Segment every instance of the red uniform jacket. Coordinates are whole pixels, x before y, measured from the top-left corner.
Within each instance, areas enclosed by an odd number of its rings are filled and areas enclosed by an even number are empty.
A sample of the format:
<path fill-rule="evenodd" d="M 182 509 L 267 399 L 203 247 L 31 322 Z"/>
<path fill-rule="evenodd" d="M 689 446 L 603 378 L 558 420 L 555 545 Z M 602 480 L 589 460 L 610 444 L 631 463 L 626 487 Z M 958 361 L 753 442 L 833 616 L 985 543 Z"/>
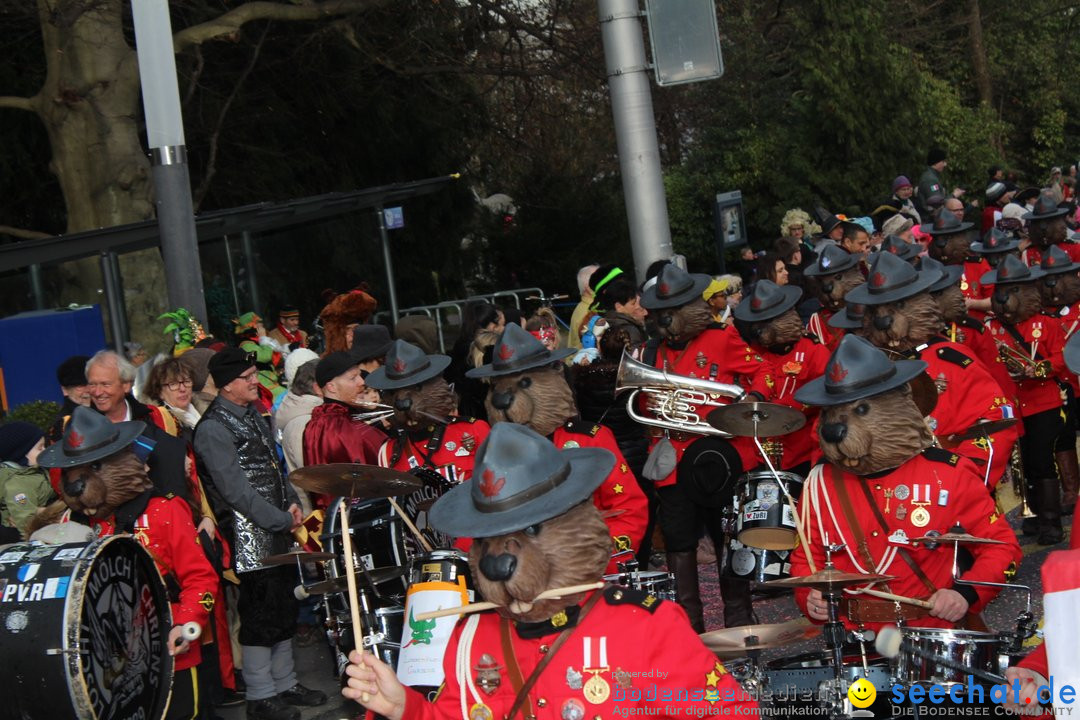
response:
<path fill-rule="evenodd" d="M 487 422 L 470 418 L 454 418 L 445 428 L 437 448 L 432 453 L 426 448 L 431 434 L 421 437 L 403 436 L 401 453 L 393 463 L 397 438 L 392 438 L 383 444 L 378 453 L 378 465 L 406 472 L 417 467 L 429 467 L 437 470 L 451 483 L 464 482 L 471 477 L 475 461 L 476 451 L 491 430 Z"/>
<path fill-rule="evenodd" d="M 1013 416 L 1013 407 L 989 372 L 963 346 L 938 337 L 916 348 L 918 357 L 928 364 L 926 372 L 936 385 L 938 392 L 937 403 L 928 419 L 932 432 L 946 444 L 948 436 L 964 431 L 982 420 L 995 420 Z M 991 434 L 989 442 L 984 438 L 967 440 L 949 449 L 979 462 L 980 473 L 985 473 L 985 462 L 991 461 L 988 486 L 992 490 L 1000 479 L 1008 464 L 1013 446 L 1018 438 L 1016 426 Z M 992 460 L 989 452 L 991 443 L 993 447 Z"/>
<path fill-rule="evenodd" d="M 969 350 L 972 356 L 981 363 L 990 374 L 1013 406 L 1019 408 L 1019 403 L 1017 395 L 1018 389 L 1015 382 L 1009 375 L 1003 364 L 998 361 L 997 348 L 990 334 L 981 322 L 969 316 L 959 323 L 948 323 L 944 329 L 943 335 L 951 341 L 962 345 Z"/>
<path fill-rule="evenodd" d="M 750 698 L 694 633 L 683 610 L 676 603 L 661 601 L 642 592 L 620 588 L 610 588 L 578 625 L 534 685 L 520 714 L 542 720 L 564 720 L 568 718 L 611 718 L 628 710 L 661 717 L 675 718 L 757 714 L 756 702 Z M 507 668 L 502 632 L 503 623 L 510 625 L 509 641 L 522 677 L 529 677 L 557 637 L 559 628 L 551 627 L 547 634 L 531 633 L 490 611 L 474 617 L 475 632 L 462 666 L 469 682 L 459 679 L 457 672 L 459 648 L 468 620 L 463 618 L 455 627 L 444 656 L 445 683 L 433 703 L 409 688 L 403 717 L 409 720 L 459 720 L 464 716 L 503 718 L 508 714 L 517 696 Z M 493 658 L 499 682 L 490 695 L 478 685 L 476 667 L 485 654 Z M 609 690 L 606 697 L 589 694 L 588 690 L 598 683 Z M 480 702 L 488 709 L 478 708 L 476 714 L 470 712 Z"/>
<path fill-rule="evenodd" d="M 748 347 L 733 326 L 721 326 L 715 323 L 680 349 L 672 347 L 665 342 L 659 345 L 653 365 L 675 375 L 688 376 L 723 383 L 748 385 L 751 378 L 756 374 L 763 359 L 758 352 Z M 752 441 L 746 438 L 732 438 L 731 443 L 739 453 L 745 470 L 749 470 L 762 462 Z M 673 435 L 670 440 L 676 454 L 676 461 L 680 461 L 686 448 L 701 436 L 694 434 Z M 667 477 L 655 482 L 658 487 L 670 486 L 676 482 L 676 471 L 673 470 Z M 650 449 L 663 437 L 663 429 L 650 427 L 652 437 Z M 716 397 L 717 402 L 728 403 L 730 398 Z M 712 408 L 704 408 L 699 414 L 706 416 Z M 642 413 L 648 412 L 642 403 Z"/>
<path fill-rule="evenodd" d="M 1064 307 L 1052 312 L 1059 320 L 1063 331 L 1063 338 L 1065 342 L 1080 328 L 1080 307 L 1074 306 L 1072 307 Z M 1070 370 L 1066 369 L 1066 373 L 1060 378 L 1071 385 L 1075 394 L 1080 398 L 1080 380 L 1077 375 Z"/>
<path fill-rule="evenodd" d="M 832 327 L 828 325 L 828 320 L 835 314 L 830 311 L 823 309 L 814 313 L 810 318 L 807 325 L 808 331 L 817 338 L 818 341 L 828 349 L 830 353 L 834 350 L 844 335 L 844 331 Z"/>
<path fill-rule="evenodd" d="M 833 466 L 821 465 L 810 474 L 798 505 L 817 570 L 825 565 L 825 543 L 846 543 L 846 548 L 831 556 L 837 570 L 849 572 L 876 572 L 897 577 L 874 588 L 910 597 L 927 598 L 932 594 L 894 548 L 904 547 L 937 589 L 954 587 L 951 575 L 953 556 L 952 545 L 942 545 L 932 550 L 921 544 L 903 544 L 903 540 L 922 536 L 933 530 L 943 534 L 958 524 L 971 535 L 1003 541 L 1002 545 L 973 545 L 968 548 L 975 563 L 961 577 L 968 580 L 1004 582 L 1007 567 L 1021 558 L 1021 549 L 1007 520 L 996 512 L 993 499 L 983 486 L 982 477 L 970 460 L 932 447 L 897 468 L 868 478 L 842 472 L 840 481 L 845 483 L 855 517 L 859 519 L 869 552 L 877 567 L 860 569 L 850 555 L 863 565 L 855 536 L 848 524 L 837 493 Z M 957 590 L 969 597 L 970 612 L 979 612 L 997 593 L 997 588 L 957 586 Z M 791 576 L 810 575 L 804 546 L 800 545 L 791 553 Z M 911 621 L 914 626 L 951 627 L 951 622 L 928 616 Z M 862 486 L 866 485 L 886 521 L 887 531 L 882 530 Z M 795 589 L 795 600 L 805 614 L 808 589 Z M 887 623 L 863 623 L 874 630 Z M 850 628 L 856 626 L 844 614 L 843 619 Z"/>
<path fill-rule="evenodd" d="M 168 587 L 172 576 L 179 587 L 179 600 L 170 603 L 173 617 L 173 625 L 181 625 L 190 621 L 198 622 L 206 634 L 209 629 L 208 619 L 215 606 L 215 594 L 219 585 L 218 578 L 198 541 L 190 510 L 183 499 L 175 496 L 163 497 L 157 496 L 150 498 L 144 510 L 134 521 L 133 536 L 149 551 Z M 201 661 L 200 642 L 194 642 L 186 653 L 175 657 L 175 669 L 179 671 L 193 667 Z M 115 534 L 115 518 L 100 520 L 90 518 L 91 526 L 100 537 Z"/>
<path fill-rule="evenodd" d="M 966 260 L 963 265 L 964 272 L 960 280 L 960 288 L 965 298 L 974 299 L 984 299 L 989 298 L 993 295 L 994 285 L 981 285 L 981 279 L 984 274 L 992 270 L 988 262 L 981 258 L 977 257 Z M 983 319 L 987 314 L 983 311 L 969 310 L 970 313 L 978 319 Z"/>
<path fill-rule="evenodd" d="M 1072 242 L 1057 243 L 1058 248 L 1065 252 L 1073 262 L 1080 262 L 1080 244 Z M 1036 266 L 1041 264 L 1041 250 L 1036 247 L 1029 247 L 1022 252 L 1022 259 L 1030 266 Z"/>
<path fill-rule="evenodd" d="M 830 355 L 829 348 L 808 336 L 801 339 L 790 352 L 784 355 L 778 355 L 762 350 L 761 355 L 764 360 L 751 384 L 751 391 L 760 395 L 765 402 L 777 403 L 800 410 L 807 416 L 807 423 L 800 430 L 778 438 L 783 444 L 782 468 L 788 469 L 817 457 L 820 453 L 815 424 L 819 413 L 819 408 L 803 405 L 794 399 L 794 392 L 808 381 L 823 375 Z"/>
<path fill-rule="evenodd" d="M 1017 383 L 1021 414 L 1026 416 L 1061 407 L 1062 403 L 1062 392 L 1055 378 L 1061 378 L 1068 374 L 1062 355 L 1065 342 L 1064 333 L 1058 318 L 1042 314 L 1038 314 L 1015 326 L 1025 343 L 1019 343 L 997 318 L 987 318 L 987 326 L 994 340 L 1007 345 L 1021 355 L 1031 359 L 1034 353 L 1033 361 L 1049 360 L 1051 368 L 1050 375 L 1044 378 L 1024 378 Z"/>

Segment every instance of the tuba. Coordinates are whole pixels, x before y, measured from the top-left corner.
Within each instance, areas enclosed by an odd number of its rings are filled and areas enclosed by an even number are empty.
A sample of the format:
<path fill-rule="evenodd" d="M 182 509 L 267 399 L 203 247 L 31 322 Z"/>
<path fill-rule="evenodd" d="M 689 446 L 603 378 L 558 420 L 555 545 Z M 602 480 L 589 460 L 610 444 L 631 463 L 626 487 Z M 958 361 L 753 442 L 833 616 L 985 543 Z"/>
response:
<path fill-rule="evenodd" d="M 617 373 L 615 393 L 634 390 L 627 400 L 627 411 L 632 420 L 642 424 L 696 434 L 727 437 L 731 435 L 712 426 L 699 414 L 703 408 L 716 408 L 726 406 L 728 402 L 719 402 L 719 398 L 729 398 L 736 402 L 746 394 L 738 385 L 722 383 L 669 373 L 636 360 L 624 351 Z M 656 416 L 642 416 L 636 412 L 635 407 L 639 392 L 646 397 L 646 408 Z"/>

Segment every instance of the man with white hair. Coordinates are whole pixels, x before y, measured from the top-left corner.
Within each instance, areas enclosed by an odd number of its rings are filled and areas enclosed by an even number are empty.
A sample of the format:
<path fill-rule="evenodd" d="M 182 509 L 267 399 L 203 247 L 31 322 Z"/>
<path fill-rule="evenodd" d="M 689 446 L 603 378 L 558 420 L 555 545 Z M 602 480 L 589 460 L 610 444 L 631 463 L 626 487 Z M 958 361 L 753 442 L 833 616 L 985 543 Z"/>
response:
<path fill-rule="evenodd" d="M 583 267 L 577 272 L 577 286 L 581 300 L 573 311 L 570 322 L 567 343 L 567 347 L 578 349 L 582 348 L 580 330 L 586 319 L 594 300 L 593 290 L 589 286 L 589 280 L 593 273 L 600 267 L 596 264 L 591 264 Z"/>
<path fill-rule="evenodd" d="M 186 442 L 175 435 L 179 432 L 175 418 L 163 407 L 143 405 L 130 394 L 137 370 L 126 358 L 111 350 L 102 350 L 93 355 L 86 364 L 86 378 L 90 393 L 92 407 L 112 422 L 141 421 L 147 426 L 142 435 L 155 443 L 148 459 L 149 475 L 156 489 L 164 493 L 171 493 L 191 501 L 193 495 L 187 477 L 185 462 L 187 451 Z"/>

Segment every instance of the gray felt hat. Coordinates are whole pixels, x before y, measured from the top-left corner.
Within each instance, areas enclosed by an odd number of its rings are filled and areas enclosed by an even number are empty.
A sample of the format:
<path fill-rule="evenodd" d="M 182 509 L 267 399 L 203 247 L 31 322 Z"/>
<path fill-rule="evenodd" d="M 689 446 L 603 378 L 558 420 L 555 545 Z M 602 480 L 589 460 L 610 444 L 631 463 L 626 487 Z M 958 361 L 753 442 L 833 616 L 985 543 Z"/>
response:
<path fill-rule="evenodd" d="M 795 399 L 804 404 L 814 406 L 827 406 L 838 405 L 880 394 L 900 387 L 925 371 L 927 363 L 920 360 L 902 360 L 894 362 L 881 350 L 865 339 L 856 335 L 849 334 L 844 336 L 827 363 L 824 375 L 808 382 L 795 392 Z"/>
<path fill-rule="evenodd" d="M 403 340 L 395 340 L 391 345 L 385 357 L 385 364 L 370 373 L 365 380 L 367 385 L 378 390 L 389 390 L 418 385 L 441 374 L 451 361 L 450 356 L 440 355 L 428 355 L 418 347 Z"/>
<path fill-rule="evenodd" d="M 547 349 L 541 341 L 516 323 L 509 323 L 498 339 L 493 349 L 492 362 L 467 371 L 466 376 L 470 378 L 482 378 L 513 374 L 548 365 L 561 360 L 575 353 L 574 349 L 564 348 L 552 351 Z"/>
<path fill-rule="evenodd" d="M 67 425 L 61 442 L 55 443 L 40 454 L 37 463 L 42 468 L 66 468 L 88 464 L 107 457 L 131 445 L 145 429 L 145 422 L 133 421 L 114 423 L 98 412 L 79 405 L 73 412 Z"/>

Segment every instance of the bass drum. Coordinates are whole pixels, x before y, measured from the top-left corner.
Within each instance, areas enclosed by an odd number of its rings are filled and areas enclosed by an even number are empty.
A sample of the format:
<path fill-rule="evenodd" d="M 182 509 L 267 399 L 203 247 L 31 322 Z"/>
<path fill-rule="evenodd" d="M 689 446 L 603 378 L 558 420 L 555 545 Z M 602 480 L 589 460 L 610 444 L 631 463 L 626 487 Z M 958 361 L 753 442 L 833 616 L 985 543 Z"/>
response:
<path fill-rule="evenodd" d="M 771 550 L 749 547 L 731 537 L 728 548 L 723 571 L 724 576 L 761 583 L 790 577 L 790 550 Z"/>
<path fill-rule="evenodd" d="M 407 567 L 411 554 L 405 541 L 405 526 L 403 520 L 387 499 L 380 498 L 365 500 L 350 499 L 346 501 L 349 514 L 348 523 L 352 537 L 354 565 L 358 570 L 363 566 L 370 570 Z M 326 551 L 334 553 L 337 557 L 325 565 L 329 579 L 343 577 L 345 573 L 343 544 L 341 536 L 340 497 L 329 506 L 321 540 Z M 402 597 L 408 587 L 407 578 L 403 576 L 378 584 L 376 596 Z M 348 613 L 349 609 L 345 600 L 346 595 L 342 594 L 340 599 L 344 606 L 336 608 Z M 376 605 L 400 604 L 396 602 L 378 601 Z M 363 583 L 363 577 L 357 574 L 358 583 Z"/>
<path fill-rule="evenodd" d="M 172 620 L 165 585 L 150 555 L 137 540 L 124 536 L 109 536 L 87 544 L 41 545 L 27 543 L 7 546 L 0 551 L 0 656 L 4 658 L 6 690 L 0 708 L 0 718 L 53 718 L 157 720 L 165 712 L 171 692 L 173 665 L 166 643 Z"/>

